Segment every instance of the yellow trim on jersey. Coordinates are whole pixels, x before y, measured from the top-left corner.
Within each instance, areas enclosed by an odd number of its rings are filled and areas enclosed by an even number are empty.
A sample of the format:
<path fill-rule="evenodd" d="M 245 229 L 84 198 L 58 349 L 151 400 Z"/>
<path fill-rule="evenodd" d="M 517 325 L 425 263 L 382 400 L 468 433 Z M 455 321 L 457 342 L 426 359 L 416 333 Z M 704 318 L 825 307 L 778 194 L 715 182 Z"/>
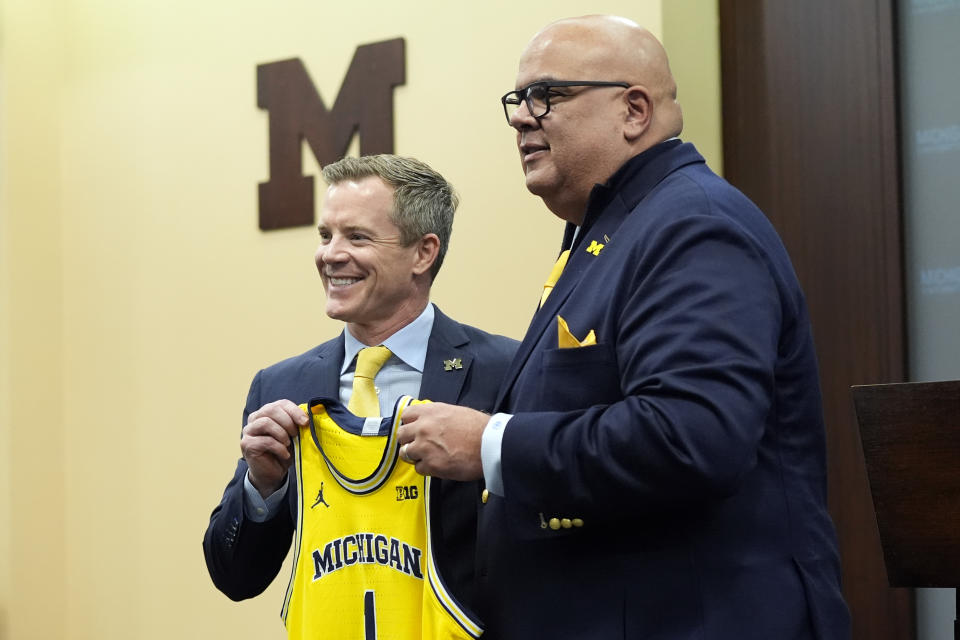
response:
<path fill-rule="evenodd" d="M 316 419 L 311 420 L 310 432 L 315 444 L 320 451 L 332 475 L 345 490 L 357 495 L 363 495 L 378 490 L 392 472 L 399 458 L 399 447 L 397 443 L 397 429 L 400 425 L 402 410 L 416 400 L 408 396 L 403 396 L 396 402 L 393 417 L 381 418 L 381 429 L 390 422 L 390 428 L 380 461 L 377 467 L 371 474 L 364 478 L 355 479 L 342 472 L 330 459 L 324 449 L 322 439 L 323 431 L 318 432 L 315 426 Z M 328 410 L 326 405 L 314 400 L 309 405 L 309 413 L 313 418 L 327 414 L 335 424 L 345 426 L 351 422 L 360 427 L 368 419 L 355 416 L 340 405 L 331 405 Z"/>
<path fill-rule="evenodd" d="M 300 436 L 301 430 L 293 439 L 293 449 L 298 496 L 297 520 L 296 524 L 293 551 L 294 562 L 281 610 L 281 618 L 286 621 L 294 586 L 297 570 L 297 564 L 296 559 L 300 557 L 301 553 L 303 526 L 303 511 L 302 507 L 303 497 L 303 480 Z M 306 405 L 300 405 L 305 410 Z"/>
<path fill-rule="evenodd" d="M 483 628 L 478 624 L 476 616 L 465 611 L 464 609 L 448 591 L 437 568 L 431 536 L 429 534 L 431 530 L 431 493 L 430 489 L 431 477 L 427 476 L 424 483 L 426 498 L 426 525 L 428 533 L 427 540 L 427 561 L 428 565 L 427 576 L 429 584 L 436 598 L 435 603 L 440 605 L 453 620 L 459 624 L 462 629 L 474 638 L 479 638 L 483 632 Z M 428 634 L 425 629 L 424 638 L 436 637 L 433 633 Z M 426 607 L 428 598 L 424 598 Z"/>

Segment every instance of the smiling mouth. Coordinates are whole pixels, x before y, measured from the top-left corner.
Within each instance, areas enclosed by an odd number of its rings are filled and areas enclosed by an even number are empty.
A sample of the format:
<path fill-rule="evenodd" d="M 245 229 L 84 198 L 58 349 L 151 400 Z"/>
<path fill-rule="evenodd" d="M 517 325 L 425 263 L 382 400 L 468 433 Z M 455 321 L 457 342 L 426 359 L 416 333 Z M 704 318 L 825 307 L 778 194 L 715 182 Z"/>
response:
<path fill-rule="evenodd" d="M 338 287 L 343 287 L 351 285 L 363 279 L 361 278 L 356 278 L 340 277 L 328 276 L 328 280 L 329 284 Z"/>

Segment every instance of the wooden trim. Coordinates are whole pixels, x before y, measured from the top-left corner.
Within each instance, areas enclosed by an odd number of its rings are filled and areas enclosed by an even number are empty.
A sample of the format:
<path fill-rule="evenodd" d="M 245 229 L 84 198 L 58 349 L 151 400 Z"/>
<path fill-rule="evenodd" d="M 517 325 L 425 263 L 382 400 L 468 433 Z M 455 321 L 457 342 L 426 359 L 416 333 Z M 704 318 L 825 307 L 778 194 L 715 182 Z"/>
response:
<path fill-rule="evenodd" d="M 819 355 L 828 444 L 829 499 L 841 546 L 845 593 L 853 618 L 853 638 L 860 640 L 914 638 L 914 612 L 910 591 L 889 588 L 850 393 L 851 384 L 903 381 L 906 369 L 903 257 L 895 45 L 895 14 L 892 0 L 811 0 L 801 3 L 719 0 L 724 127 L 724 164 L 726 177 L 756 202 L 772 220 L 787 247 L 806 294 Z"/>

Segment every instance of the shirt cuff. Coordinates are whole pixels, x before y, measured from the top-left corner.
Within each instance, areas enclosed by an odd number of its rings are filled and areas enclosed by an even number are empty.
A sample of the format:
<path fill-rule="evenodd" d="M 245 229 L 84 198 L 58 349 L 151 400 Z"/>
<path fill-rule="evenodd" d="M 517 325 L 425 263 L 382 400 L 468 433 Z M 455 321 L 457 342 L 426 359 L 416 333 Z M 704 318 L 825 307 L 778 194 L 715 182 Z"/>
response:
<path fill-rule="evenodd" d="M 254 522 L 261 523 L 271 519 L 279 512 L 289 483 L 289 472 L 281 487 L 265 499 L 260 494 L 249 479 L 249 469 L 244 478 L 244 492 L 243 507 L 245 517 Z"/>
<path fill-rule="evenodd" d="M 501 453 L 503 434 L 512 414 L 496 413 L 489 419 L 482 435 L 481 448 L 481 457 L 485 484 L 488 491 L 503 498 L 504 494 L 501 465 Z"/>

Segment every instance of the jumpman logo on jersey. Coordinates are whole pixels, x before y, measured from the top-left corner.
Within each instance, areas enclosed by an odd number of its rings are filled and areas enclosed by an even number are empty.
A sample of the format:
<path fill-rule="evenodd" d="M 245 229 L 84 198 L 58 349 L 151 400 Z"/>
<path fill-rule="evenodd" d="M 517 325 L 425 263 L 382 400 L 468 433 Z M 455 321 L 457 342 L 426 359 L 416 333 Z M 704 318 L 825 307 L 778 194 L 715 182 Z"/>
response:
<path fill-rule="evenodd" d="M 312 506 L 311 504 L 311 509 L 322 503 L 328 508 L 331 506 L 325 501 L 323 495 L 323 487 L 324 483 L 321 481 L 321 486 L 316 499 Z"/>

